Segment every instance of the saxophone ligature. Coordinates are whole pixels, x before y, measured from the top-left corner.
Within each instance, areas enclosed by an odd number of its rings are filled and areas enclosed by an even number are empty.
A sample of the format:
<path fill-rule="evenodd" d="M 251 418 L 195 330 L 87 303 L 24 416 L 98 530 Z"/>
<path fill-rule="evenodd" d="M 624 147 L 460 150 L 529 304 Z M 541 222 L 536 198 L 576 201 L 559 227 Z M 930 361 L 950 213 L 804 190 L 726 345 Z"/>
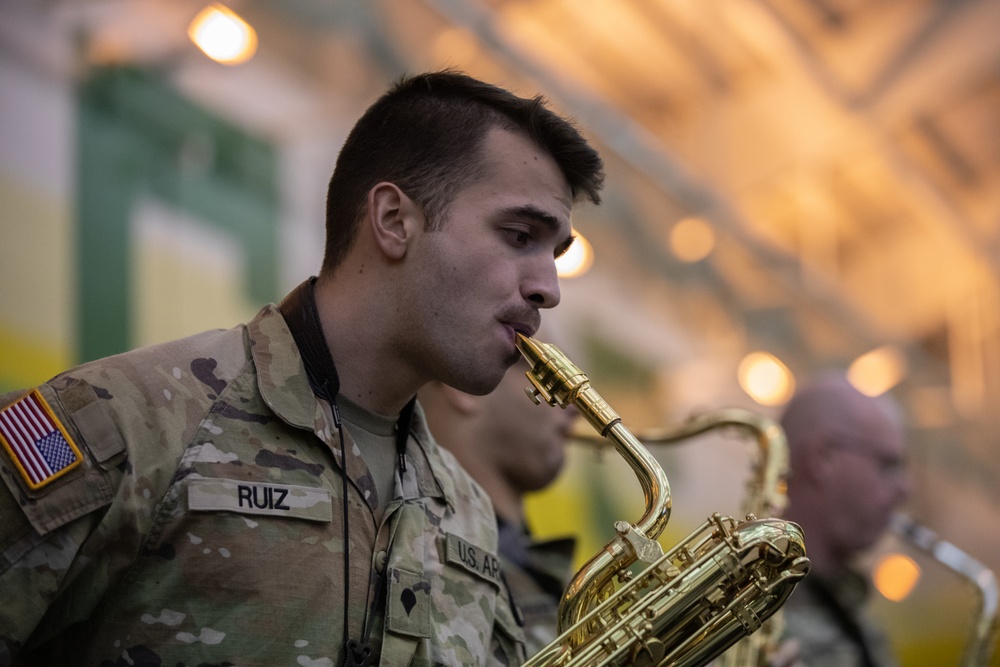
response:
<path fill-rule="evenodd" d="M 967 639 L 960 667 L 985 667 L 990 662 L 996 637 L 998 612 L 998 586 L 996 576 L 989 568 L 955 545 L 941 538 L 931 529 L 919 523 L 906 514 L 898 513 L 892 517 L 892 530 L 907 542 L 928 554 L 936 561 L 962 577 L 971 584 L 976 593 L 977 611 L 974 625 Z"/>
<path fill-rule="evenodd" d="M 716 514 L 665 554 L 657 541 L 669 519 L 671 500 L 668 480 L 662 468 L 591 385 L 589 379 L 556 347 L 519 334 L 516 345 L 532 367 L 526 374 L 531 383 L 528 393 L 532 400 L 564 408 L 573 404 L 601 437 L 610 441 L 636 474 L 645 495 L 646 511 L 636 523 L 616 522 L 614 538 L 576 573 L 564 592 L 559 608 L 559 637 L 524 664 L 533 666 L 608 665 L 636 665 L 694 667 L 705 665 L 745 637 L 753 634 L 780 608 L 809 568 L 801 528 L 793 523 L 773 518 L 758 519 L 749 513 L 742 522 Z M 636 574 L 629 568 L 640 562 L 646 566 Z"/>

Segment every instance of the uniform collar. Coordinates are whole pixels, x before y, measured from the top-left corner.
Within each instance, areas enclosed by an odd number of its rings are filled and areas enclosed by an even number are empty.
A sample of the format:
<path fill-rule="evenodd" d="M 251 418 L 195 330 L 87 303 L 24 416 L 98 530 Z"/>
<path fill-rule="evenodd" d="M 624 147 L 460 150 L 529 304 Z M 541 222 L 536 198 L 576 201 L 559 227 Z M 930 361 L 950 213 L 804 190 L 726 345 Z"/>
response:
<path fill-rule="evenodd" d="M 844 608 L 855 610 L 862 608 L 868 599 L 870 591 L 870 583 L 867 577 L 854 569 L 847 567 L 842 567 L 832 574 L 825 575 L 812 573 L 805 580 L 811 579 L 814 585 L 822 587 Z"/>
<path fill-rule="evenodd" d="M 330 350 L 323 332 L 315 299 L 315 286 L 317 278 L 313 277 L 301 284 L 288 294 L 278 307 L 300 353 L 313 392 L 321 398 L 331 401 L 338 395 L 340 387 L 339 376 Z"/>
<path fill-rule="evenodd" d="M 523 567 L 531 566 L 538 570 L 565 579 L 573 561 L 576 544 L 576 539 L 570 536 L 539 540 L 534 538 L 526 521 L 517 524 L 506 521 L 498 515 L 497 520 L 499 550 L 508 558 Z"/>
<path fill-rule="evenodd" d="M 313 431 L 322 418 L 322 409 L 317 400 L 303 400 L 314 396 L 302 358 L 291 333 L 277 306 L 271 303 L 262 309 L 247 325 L 251 354 L 256 368 L 259 389 L 265 402 L 279 418 L 292 425 Z"/>
<path fill-rule="evenodd" d="M 248 325 L 248 331 L 251 353 L 257 372 L 259 390 L 266 404 L 283 420 L 291 425 L 319 433 L 330 428 L 331 436 L 335 433 L 315 390 L 316 380 L 311 380 L 304 357 L 283 315 L 284 308 L 271 304 L 262 309 Z M 455 507 L 454 465 L 449 465 L 430 432 L 421 406 L 416 403 L 409 425 L 409 432 L 417 446 L 408 448 L 407 456 L 413 463 L 412 487 L 404 490 L 404 498 L 415 494 L 420 497 L 442 497 L 450 506 Z M 296 294 L 301 295 L 307 280 L 283 300 L 283 305 Z M 404 486 L 408 485 L 410 474 L 404 476 Z"/>
<path fill-rule="evenodd" d="M 411 434 L 426 462 L 426 466 L 417 466 L 417 485 L 422 495 L 432 496 L 441 495 L 450 507 L 455 508 L 456 491 L 454 481 L 456 463 L 452 460 L 450 464 L 446 459 L 443 451 L 436 441 L 428 428 L 425 414 L 421 405 L 417 401 L 411 421 Z"/>

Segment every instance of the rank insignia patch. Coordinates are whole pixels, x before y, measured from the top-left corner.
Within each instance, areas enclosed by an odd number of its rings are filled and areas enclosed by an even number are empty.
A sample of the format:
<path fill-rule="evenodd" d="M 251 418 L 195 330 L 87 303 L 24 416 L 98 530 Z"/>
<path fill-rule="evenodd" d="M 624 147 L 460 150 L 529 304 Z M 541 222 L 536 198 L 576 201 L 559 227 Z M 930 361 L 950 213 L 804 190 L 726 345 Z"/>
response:
<path fill-rule="evenodd" d="M 7 451 L 30 489 L 34 490 L 42 487 L 78 466 L 83 461 L 80 451 L 37 389 L 0 411 L 0 442 Z"/>

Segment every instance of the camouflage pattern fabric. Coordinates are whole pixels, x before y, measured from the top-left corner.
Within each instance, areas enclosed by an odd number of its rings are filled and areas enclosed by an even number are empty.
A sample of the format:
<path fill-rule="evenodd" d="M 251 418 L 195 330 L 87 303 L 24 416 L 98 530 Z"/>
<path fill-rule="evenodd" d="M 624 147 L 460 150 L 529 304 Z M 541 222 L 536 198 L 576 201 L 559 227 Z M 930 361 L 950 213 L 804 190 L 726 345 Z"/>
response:
<path fill-rule="evenodd" d="M 396 478 L 396 494 L 376 523 L 374 484 L 360 451 L 346 433 L 346 461 L 341 460 L 339 436 L 328 404 L 315 398 L 293 339 L 276 306 L 267 306 L 246 326 L 211 332 L 86 364 L 62 374 L 38 389 L 83 455 L 83 462 L 67 474 L 32 491 L 8 450 L 0 449 L 0 665 L 331 666 L 343 663 L 345 595 L 349 595 L 349 634 L 359 639 L 367 619 L 375 658 L 371 664 L 398 665 L 517 664 L 523 659 L 522 637 L 501 585 L 492 505 L 483 491 L 430 436 L 419 406 L 412 422 L 404 473 Z M 344 536 L 342 467 L 346 467 L 350 535 Z M 349 586 L 344 585 L 344 547 L 350 548 Z M 0 397 L 0 409 L 18 400 L 25 391 Z M 376 605 L 378 589 L 387 597 Z"/>
<path fill-rule="evenodd" d="M 575 546 L 575 538 L 560 538 L 549 540 L 535 540 L 524 528 L 499 521 L 499 550 L 505 576 L 513 598 L 523 618 L 526 655 L 532 656 L 551 643 L 558 635 L 558 607 L 565 589 L 573 573 L 572 565 Z"/>
<path fill-rule="evenodd" d="M 821 577 L 813 573 L 806 577 L 782 608 L 785 625 L 783 639 L 794 638 L 800 643 L 800 662 L 809 667 L 895 667 L 896 663 L 887 636 L 864 610 L 870 584 L 860 575 L 852 571 L 844 570 L 834 577 Z M 863 641 L 872 662 L 866 662 L 864 652 L 858 640 Z"/>

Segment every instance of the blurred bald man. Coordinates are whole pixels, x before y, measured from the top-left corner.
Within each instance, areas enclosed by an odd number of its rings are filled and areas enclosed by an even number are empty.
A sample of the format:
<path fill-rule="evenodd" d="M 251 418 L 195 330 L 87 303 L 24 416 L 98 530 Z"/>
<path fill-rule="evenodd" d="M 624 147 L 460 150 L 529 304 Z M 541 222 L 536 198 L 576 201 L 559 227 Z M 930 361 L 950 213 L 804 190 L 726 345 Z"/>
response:
<path fill-rule="evenodd" d="M 524 517 L 524 501 L 526 494 L 544 489 L 556 479 L 564 465 L 566 444 L 578 412 L 571 406 L 565 409 L 535 404 L 525 395 L 527 363 L 523 359 L 509 369 L 497 389 L 484 396 L 467 394 L 438 382 L 429 383 L 418 394 L 428 425 L 438 443 L 452 452 L 459 462 L 484 489 L 493 502 L 499 529 L 499 552 L 505 576 L 513 598 L 522 615 L 526 639 L 526 653 L 530 657 L 557 637 L 557 609 L 564 589 L 572 574 L 572 562 L 575 539 L 569 538 L 541 541 L 534 539 Z"/>
<path fill-rule="evenodd" d="M 799 645 L 801 661 L 810 667 L 888 667 L 896 664 L 887 637 L 865 610 L 870 585 L 867 577 L 851 567 L 857 557 L 874 545 L 887 530 L 891 517 L 908 496 L 909 484 L 905 468 L 906 444 L 902 419 L 895 405 L 884 397 L 867 397 L 852 386 L 841 374 L 826 374 L 803 386 L 788 404 L 780 421 L 788 438 L 791 460 L 791 474 L 788 484 L 789 504 L 783 518 L 797 523 L 803 528 L 812 569 L 785 605 L 786 638 L 795 639 Z"/>

